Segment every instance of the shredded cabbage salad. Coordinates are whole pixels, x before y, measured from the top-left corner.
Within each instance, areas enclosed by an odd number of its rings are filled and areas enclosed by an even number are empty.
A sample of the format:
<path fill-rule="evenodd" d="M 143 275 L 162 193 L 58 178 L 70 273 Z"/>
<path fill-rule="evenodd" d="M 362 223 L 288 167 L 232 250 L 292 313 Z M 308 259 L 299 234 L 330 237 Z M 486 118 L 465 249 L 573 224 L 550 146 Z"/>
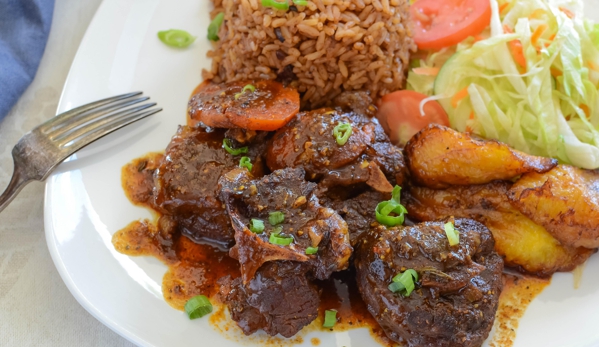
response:
<path fill-rule="evenodd" d="M 581 1 L 547 0 L 490 0 L 492 11 L 490 27 L 478 38 L 469 38 L 457 46 L 414 59 L 407 80 L 408 88 L 430 96 L 427 100 L 438 100 L 448 114 L 452 127 L 460 131 L 467 131 L 504 142 L 517 149 L 530 154 L 556 158 L 561 162 L 588 169 L 599 169 L 599 25 L 583 18 Z"/>

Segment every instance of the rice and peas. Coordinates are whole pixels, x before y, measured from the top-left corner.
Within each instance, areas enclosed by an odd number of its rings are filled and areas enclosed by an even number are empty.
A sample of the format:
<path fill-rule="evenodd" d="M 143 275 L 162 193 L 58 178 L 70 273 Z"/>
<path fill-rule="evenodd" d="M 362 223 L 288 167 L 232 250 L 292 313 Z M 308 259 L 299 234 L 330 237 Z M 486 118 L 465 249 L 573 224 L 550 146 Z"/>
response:
<path fill-rule="evenodd" d="M 214 0 L 215 10 L 210 14 L 213 19 L 218 13 L 224 13 L 224 20 L 218 32 L 219 39 L 207 56 L 213 59 L 211 71 L 203 70 L 203 79 L 212 79 L 215 83 L 257 79 L 277 79 L 291 84 L 302 94 L 302 107 L 317 107 L 325 104 L 343 91 L 358 90 L 368 90 L 374 98 L 402 88 L 405 81 L 405 72 L 409 64 L 410 53 L 416 50 L 409 27 L 409 0 L 300 0 L 283 4 L 283 9 L 279 10 L 267 5 L 276 0 Z"/>

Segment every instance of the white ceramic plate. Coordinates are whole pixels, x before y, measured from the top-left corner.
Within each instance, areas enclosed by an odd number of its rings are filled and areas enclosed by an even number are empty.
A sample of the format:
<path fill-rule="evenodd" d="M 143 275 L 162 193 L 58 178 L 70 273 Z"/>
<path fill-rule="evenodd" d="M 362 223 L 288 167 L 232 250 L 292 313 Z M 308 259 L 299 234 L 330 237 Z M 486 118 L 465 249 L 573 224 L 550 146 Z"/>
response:
<path fill-rule="evenodd" d="M 183 312 L 172 309 L 163 299 L 160 286 L 166 267 L 152 257 L 129 257 L 116 252 L 111 243 L 111 235 L 135 219 L 150 217 L 149 212 L 130 203 L 121 189 L 120 170 L 124 164 L 149 152 L 163 150 L 176 130 L 178 124 L 184 123 L 188 96 L 201 79 L 201 68 L 210 66 L 205 54 L 209 46 L 206 36 L 210 6 L 209 0 L 105 0 L 98 10 L 81 44 L 63 91 L 58 113 L 98 99 L 130 91 L 142 90 L 164 108 L 162 112 L 105 138 L 86 148 L 61 166 L 47 181 L 45 207 L 45 228 L 49 250 L 62 278 L 79 303 L 99 320 L 132 342 L 146 346 L 237 346 L 242 338 L 244 345 L 260 345 L 261 334 L 250 339 L 241 337 L 235 328 L 225 336 L 209 325 L 207 319 L 190 321 Z M 586 265 L 580 289 L 573 290 L 573 274 L 556 274 L 552 283 L 530 306 L 520 323 L 515 346 L 599 347 L 599 257 L 595 254 Z M 312 332 L 302 337 L 306 346 L 311 346 L 310 338 L 318 336 L 322 346 L 376 346 L 365 328 L 336 334 Z M 187 50 L 170 49 L 158 41 L 156 32 L 171 28 L 184 29 L 198 36 L 196 43 Z M 598 10 L 589 3 L 588 10 L 594 13 Z"/>

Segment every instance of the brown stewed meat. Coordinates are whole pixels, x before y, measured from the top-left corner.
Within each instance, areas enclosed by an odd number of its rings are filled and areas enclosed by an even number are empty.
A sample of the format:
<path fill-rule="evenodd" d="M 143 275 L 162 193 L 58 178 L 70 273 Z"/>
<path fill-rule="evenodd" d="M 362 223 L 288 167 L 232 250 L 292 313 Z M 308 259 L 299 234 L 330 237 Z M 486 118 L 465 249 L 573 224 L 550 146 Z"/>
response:
<path fill-rule="evenodd" d="M 244 283 L 248 283 L 254 276 L 255 272 L 267 261 L 286 260 L 308 263 L 311 275 L 319 279 L 327 279 L 332 272 L 346 269 L 352 252 L 349 239 L 346 222 L 332 209 L 321 206 L 314 192 L 316 184 L 304 180 L 304 169 L 290 169 L 278 170 L 256 181 L 246 169 L 238 168 L 227 173 L 219 181 L 222 199 L 225 203 L 234 228 L 236 245 L 231 250 L 231 255 L 239 260 Z M 259 223 L 263 225 L 262 230 L 251 232 L 250 224 Z M 281 218 L 278 223 L 271 223 L 270 219 L 277 215 Z M 289 244 L 278 244 L 276 240 L 283 241 L 287 240 Z"/>
<path fill-rule="evenodd" d="M 346 112 L 354 112 L 365 115 L 369 117 L 374 117 L 377 112 L 377 108 L 374 104 L 372 99 L 368 91 L 345 91 L 333 99 L 332 103 L 334 107 L 339 108 Z"/>
<path fill-rule="evenodd" d="M 382 193 L 369 189 L 355 196 L 344 196 L 344 194 L 331 193 L 331 190 L 327 191 L 328 194 L 324 197 L 321 196 L 322 204 L 333 209 L 345 220 L 348 226 L 350 242 L 354 247 L 362 234 L 366 232 L 371 228 L 371 224 L 375 221 L 375 210 L 378 203 L 387 200 L 391 197 L 390 194 Z"/>
<path fill-rule="evenodd" d="M 304 167 L 308 180 L 317 181 L 328 187 L 337 186 L 347 186 L 364 183 L 381 192 L 390 192 L 395 184 L 402 184 L 404 177 L 404 163 L 401 151 L 390 143 L 383 129 L 375 118 L 356 113 L 324 108 L 299 114 L 285 126 L 277 131 L 268 146 L 266 158 L 268 167 L 273 170 L 289 167 Z M 345 144 L 339 145 L 333 133 L 336 126 L 347 122 L 351 127 L 351 134 Z"/>
<path fill-rule="evenodd" d="M 408 346 L 426 347 L 430 346 L 457 347 L 481 346 L 492 326 L 502 286 L 503 261 L 495 251 L 492 235 L 484 225 L 469 219 L 455 219 L 454 224 L 459 233 L 459 244 L 450 247 L 444 228 L 445 221 L 424 223 L 413 226 L 387 228 L 380 225 L 371 229 L 359 242 L 355 263 L 357 270 L 357 280 L 362 297 L 368 305 L 370 311 L 390 339 Z M 409 296 L 405 297 L 388 289 L 393 277 L 407 269 L 414 269 L 419 276 L 416 288 Z"/>
<path fill-rule="evenodd" d="M 315 285 L 310 282 L 311 278 L 326 279 L 335 271 L 347 269 L 352 251 L 345 222 L 334 210 L 321 206 L 314 192 L 316 184 L 304 180 L 305 173 L 303 169 L 290 169 L 278 170 L 260 179 L 254 179 L 246 169 L 237 168 L 222 176 L 219 182 L 222 189 L 221 196 L 225 203 L 234 228 L 236 245 L 230 250 L 230 255 L 239 260 L 242 277 L 234 280 L 227 278 L 223 280 L 224 286 L 221 290 L 221 298 L 229 305 L 232 318 L 247 335 L 261 329 L 271 335 L 280 334 L 289 338 L 316 318 L 319 301 L 319 296 Z"/>
<path fill-rule="evenodd" d="M 316 286 L 309 281 L 306 276 L 309 266 L 305 263 L 286 261 L 276 261 L 265 263 L 246 286 L 240 277 L 232 280 L 229 276 L 220 281 L 221 286 L 220 293 L 221 298 L 229 307 L 232 318 L 247 336 L 261 329 L 272 336 L 279 334 L 285 337 L 291 337 L 316 318 L 318 314 L 319 296 Z"/>
<path fill-rule="evenodd" d="M 230 246 L 234 241 L 234 231 L 219 196 L 218 180 L 222 174 L 238 166 L 242 155 L 231 155 L 223 147 L 223 141 L 225 137 L 225 130 L 214 130 L 210 131 L 200 128 L 181 126 L 167 147 L 164 158 L 154 174 L 155 180 L 155 204 L 163 213 L 175 216 L 181 229 L 182 233 L 197 241 L 206 239 Z M 248 153 L 243 155 L 250 157 L 253 167 L 254 174 L 258 176 L 263 173 L 263 167 L 262 154 L 264 150 L 264 132 L 256 137 L 254 145 L 250 144 Z M 232 146 L 237 146 L 236 142 L 232 140 Z"/>

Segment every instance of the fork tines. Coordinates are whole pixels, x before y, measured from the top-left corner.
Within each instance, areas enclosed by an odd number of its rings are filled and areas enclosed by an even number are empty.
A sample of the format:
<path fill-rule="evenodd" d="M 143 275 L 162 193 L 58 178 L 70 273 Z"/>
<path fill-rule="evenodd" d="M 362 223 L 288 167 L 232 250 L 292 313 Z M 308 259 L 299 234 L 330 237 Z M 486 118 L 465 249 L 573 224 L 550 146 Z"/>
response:
<path fill-rule="evenodd" d="M 142 96 L 142 92 L 133 92 L 97 101 L 68 111 L 57 116 L 38 127 L 39 131 L 60 148 L 71 147 L 76 150 L 88 144 L 109 133 L 162 110 L 161 108 L 156 108 L 156 103 L 143 103 L 150 98 Z"/>

